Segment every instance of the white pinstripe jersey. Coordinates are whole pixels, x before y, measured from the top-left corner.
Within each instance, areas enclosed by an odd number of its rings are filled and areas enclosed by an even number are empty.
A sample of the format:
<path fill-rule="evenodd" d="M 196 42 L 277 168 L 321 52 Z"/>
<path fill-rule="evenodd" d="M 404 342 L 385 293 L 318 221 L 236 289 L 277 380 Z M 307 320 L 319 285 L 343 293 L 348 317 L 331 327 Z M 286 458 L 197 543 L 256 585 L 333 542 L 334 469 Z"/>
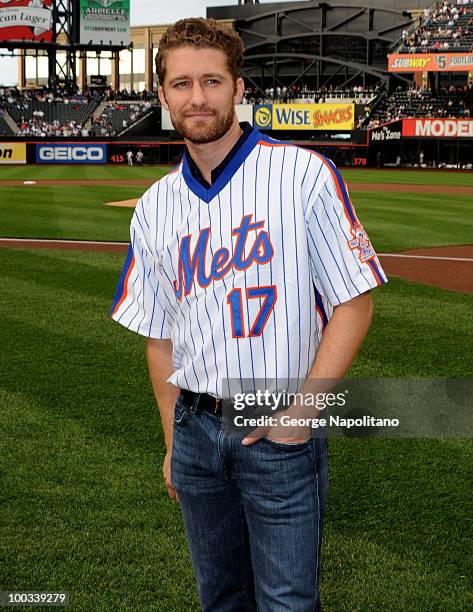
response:
<path fill-rule="evenodd" d="M 275 141 L 253 130 L 214 183 L 207 189 L 193 177 L 184 158 L 180 165 L 153 185 L 139 201 L 131 222 L 131 243 L 112 309 L 112 318 L 129 329 L 144 336 L 172 340 L 174 373 L 168 381 L 179 387 L 225 398 L 226 379 L 262 380 L 269 390 L 291 390 L 289 381 L 305 379 L 311 368 L 326 325 L 335 307 L 387 281 L 367 236 L 358 220 L 343 180 L 332 162 L 319 154 Z"/>

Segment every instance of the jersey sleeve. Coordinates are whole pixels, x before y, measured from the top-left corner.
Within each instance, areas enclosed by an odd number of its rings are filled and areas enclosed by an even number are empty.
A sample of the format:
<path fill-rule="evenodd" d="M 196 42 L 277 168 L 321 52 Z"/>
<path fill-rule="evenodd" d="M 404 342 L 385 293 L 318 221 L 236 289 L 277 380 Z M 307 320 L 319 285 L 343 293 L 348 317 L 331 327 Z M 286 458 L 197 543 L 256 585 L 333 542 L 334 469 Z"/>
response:
<path fill-rule="evenodd" d="M 349 196 L 347 187 L 340 174 L 331 160 L 320 157 L 322 163 L 308 200 L 305 215 L 307 225 L 309 254 L 314 283 L 318 291 L 325 296 L 332 306 L 338 305 L 388 281 L 368 236 L 358 218 Z"/>
<path fill-rule="evenodd" d="M 166 320 L 165 297 L 163 286 L 163 280 L 158 268 L 156 258 L 151 252 L 148 246 L 144 229 L 145 218 L 139 219 L 137 207 L 131 223 L 130 232 L 131 238 L 125 263 L 121 274 L 110 314 L 113 319 L 128 329 L 144 336 L 157 339 L 170 339 L 169 327 Z"/>

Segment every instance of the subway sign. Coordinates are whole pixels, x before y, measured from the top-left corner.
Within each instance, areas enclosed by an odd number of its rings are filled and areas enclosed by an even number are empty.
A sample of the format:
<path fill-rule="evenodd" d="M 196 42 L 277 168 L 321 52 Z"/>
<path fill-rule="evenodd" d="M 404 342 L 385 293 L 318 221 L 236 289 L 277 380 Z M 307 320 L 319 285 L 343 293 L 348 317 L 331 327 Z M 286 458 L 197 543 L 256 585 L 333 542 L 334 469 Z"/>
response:
<path fill-rule="evenodd" d="M 388 55 L 388 71 L 393 73 L 412 72 L 457 72 L 455 71 L 465 72 L 473 70 L 473 53 L 446 53 L 438 52 L 427 54 L 392 54 Z"/>
<path fill-rule="evenodd" d="M 107 163 L 107 144 L 74 144 L 49 143 L 45 144 L 36 144 L 36 163 L 41 164 L 103 164 Z"/>

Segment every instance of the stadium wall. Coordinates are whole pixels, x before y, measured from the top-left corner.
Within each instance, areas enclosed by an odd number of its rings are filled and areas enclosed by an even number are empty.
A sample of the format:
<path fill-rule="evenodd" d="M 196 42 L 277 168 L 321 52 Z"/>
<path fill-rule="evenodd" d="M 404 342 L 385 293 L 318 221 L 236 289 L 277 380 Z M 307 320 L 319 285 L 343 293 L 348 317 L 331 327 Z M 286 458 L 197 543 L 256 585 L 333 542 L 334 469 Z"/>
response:
<path fill-rule="evenodd" d="M 294 138 L 289 139 L 289 133 L 268 133 L 274 137 L 308 149 L 317 151 L 330 158 L 339 166 L 344 167 L 442 167 L 473 169 L 473 137 L 468 135 L 468 130 L 473 130 L 473 120 L 469 126 L 462 124 L 455 129 L 450 122 L 445 130 L 456 131 L 455 136 L 433 137 L 432 132 L 420 134 L 410 135 L 408 131 L 412 129 L 407 119 L 390 123 L 369 131 L 353 131 L 350 141 L 309 140 L 293 134 Z M 123 165 L 127 163 L 126 154 L 131 149 L 136 160 L 136 154 L 140 149 L 144 155 L 143 164 L 178 164 L 184 149 L 184 141 L 175 139 L 155 141 L 138 140 L 120 141 L 115 139 L 101 140 L 64 141 L 59 139 L 43 141 L 15 141 L 4 139 L 0 144 L 0 165 L 26 164 L 49 165 L 53 164 L 68 165 Z M 433 130 L 440 130 L 438 119 Z M 425 123 L 430 120 L 417 120 Z"/>

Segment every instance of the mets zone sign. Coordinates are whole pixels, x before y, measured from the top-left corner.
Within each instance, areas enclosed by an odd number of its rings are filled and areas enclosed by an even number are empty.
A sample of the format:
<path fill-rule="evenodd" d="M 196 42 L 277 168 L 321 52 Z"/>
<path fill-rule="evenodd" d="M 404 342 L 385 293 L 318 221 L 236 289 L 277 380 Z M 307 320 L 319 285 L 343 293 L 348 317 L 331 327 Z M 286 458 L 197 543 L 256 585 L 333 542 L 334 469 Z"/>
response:
<path fill-rule="evenodd" d="M 379 142 L 396 141 L 400 141 L 402 137 L 402 121 L 396 121 L 390 123 L 371 130 L 371 142 Z"/>

